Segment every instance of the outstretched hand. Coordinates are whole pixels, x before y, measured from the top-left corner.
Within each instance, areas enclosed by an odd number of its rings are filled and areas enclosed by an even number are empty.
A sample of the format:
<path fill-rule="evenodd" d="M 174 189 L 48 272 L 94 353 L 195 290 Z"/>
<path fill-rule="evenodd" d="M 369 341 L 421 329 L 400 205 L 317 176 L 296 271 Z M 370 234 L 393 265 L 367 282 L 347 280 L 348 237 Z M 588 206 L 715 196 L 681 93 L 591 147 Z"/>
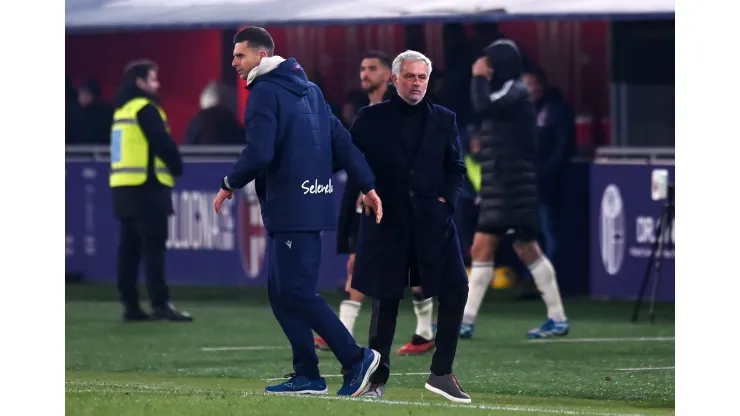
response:
<path fill-rule="evenodd" d="M 222 189 L 220 189 L 217 194 L 215 198 L 213 203 L 214 207 L 216 213 L 221 213 L 221 206 L 223 202 L 227 199 L 231 200 L 233 196 L 233 191 L 229 191 Z"/>
<path fill-rule="evenodd" d="M 376 220 L 377 225 L 381 222 L 383 214 L 382 202 L 380 198 L 377 194 L 375 190 L 371 190 L 366 194 L 363 195 L 363 204 L 365 208 L 365 214 L 369 216 L 371 215 L 374 210 Z"/>

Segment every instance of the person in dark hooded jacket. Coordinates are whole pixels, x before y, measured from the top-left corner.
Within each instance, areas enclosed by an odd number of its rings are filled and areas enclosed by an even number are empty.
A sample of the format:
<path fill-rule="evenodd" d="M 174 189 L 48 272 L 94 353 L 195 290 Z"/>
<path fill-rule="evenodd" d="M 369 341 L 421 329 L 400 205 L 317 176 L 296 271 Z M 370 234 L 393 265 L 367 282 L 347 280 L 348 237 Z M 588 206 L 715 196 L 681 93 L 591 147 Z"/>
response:
<path fill-rule="evenodd" d="M 371 349 L 361 348 L 323 298 L 317 294 L 318 276 L 322 254 L 321 231 L 334 229 L 336 225 L 332 176 L 338 169 L 345 169 L 350 177 L 358 183 L 365 196 L 366 213 L 371 206 L 376 212 L 376 222 L 382 218 L 381 202 L 374 188 L 375 178 L 363 155 L 353 143 L 349 133 L 331 112 L 321 90 L 308 79 L 301 65 L 293 58 L 287 59 L 274 55 L 275 44 L 269 32 L 260 27 L 247 27 L 235 35 L 233 65 L 250 91 L 245 111 L 246 145 L 230 172 L 221 182 L 221 187 L 214 202 L 215 211 L 219 213 L 224 199 L 233 197 L 233 192 L 254 180 L 265 228 L 267 232 L 268 295 L 273 312 L 292 348 L 294 373 L 284 382 L 266 387 L 266 394 L 323 394 L 328 391 L 326 381 L 320 374 L 312 330 L 325 340 L 343 367 L 344 383 L 337 395 L 357 396 L 365 390 L 380 361 L 380 353 Z"/>
<path fill-rule="evenodd" d="M 566 335 L 569 329 L 552 264 L 539 247 L 538 200 L 536 157 L 537 129 L 535 106 L 531 94 L 520 78 L 522 71 L 522 59 L 516 44 L 508 39 L 499 39 L 484 49 L 485 55 L 474 64 L 471 85 L 472 105 L 482 118 L 482 140 L 480 153 L 481 173 L 480 208 L 477 227 L 471 251 L 472 259 L 469 294 L 460 331 L 461 338 L 470 338 L 482 300 L 493 277 L 494 254 L 501 240 L 513 241 L 513 248 L 517 255 L 528 267 L 547 307 L 548 318 L 543 325 L 528 332 L 528 338 L 543 338 Z"/>

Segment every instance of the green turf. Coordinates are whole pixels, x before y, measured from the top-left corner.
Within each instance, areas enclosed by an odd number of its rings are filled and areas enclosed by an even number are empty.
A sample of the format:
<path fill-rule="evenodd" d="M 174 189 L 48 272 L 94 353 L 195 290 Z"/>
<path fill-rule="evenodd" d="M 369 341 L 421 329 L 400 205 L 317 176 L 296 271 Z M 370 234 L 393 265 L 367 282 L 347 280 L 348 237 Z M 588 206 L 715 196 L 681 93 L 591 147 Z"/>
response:
<path fill-rule="evenodd" d="M 544 306 L 539 302 L 516 302 L 496 299 L 485 303 L 472 340 L 460 340 L 455 370 L 464 387 L 471 395 L 474 405 L 453 405 L 423 389 L 425 375 L 393 375 L 384 401 L 338 400 L 333 394 L 340 386 L 339 366 L 330 353 L 320 353 L 321 369 L 329 382 L 330 395 L 322 398 L 276 397 L 261 394 L 265 385 L 289 372 L 291 359 L 286 339 L 271 314 L 264 290 L 229 290 L 206 288 L 174 289 L 173 296 L 180 301 L 176 305 L 193 313 L 195 323 L 121 323 L 113 286 L 68 286 L 66 320 L 66 410 L 68 415 L 104 415 L 171 416 L 187 414 L 240 415 L 301 415 L 356 414 L 389 415 L 485 414 L 504 415 L 569 414 L 579 415 L 652 414 L 674 414 L 675 372 L 671 369 L 620 371 L 616 369 L 674 367 L 674 344 L 673 340 L 630 341 L 623 338 L 674 337 L 673 305 L 660 305 L 656 325 L 628 323 L 632 304 L 575 300 L 565 301 L 573 329 L 568 339 L 621 337 L 621 341 L 553 343 L 527 342 L 523 333 L 542 322 Z M 392 358 L 392 373 L 425 373 L 431 360 L 429 356 Z M 410 301 L 401 305 L 396 343 L 399 347 L 412 333 L 415 323 Z M 370 309 L 365 305 L 356 325 L 359 343 L 366 343 Z M 204 347 L 261 347 L 265 349 L 203 351 Z M 341 299 L 328 294 L 327 299 L 335 306 Z"/>

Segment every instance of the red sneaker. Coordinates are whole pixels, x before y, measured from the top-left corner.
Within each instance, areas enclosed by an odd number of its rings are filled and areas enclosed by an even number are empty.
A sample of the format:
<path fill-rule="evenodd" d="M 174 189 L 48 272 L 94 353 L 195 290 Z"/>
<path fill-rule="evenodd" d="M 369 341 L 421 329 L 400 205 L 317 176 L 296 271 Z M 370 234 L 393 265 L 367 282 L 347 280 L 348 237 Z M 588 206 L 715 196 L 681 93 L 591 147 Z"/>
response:
<path fill-rule="evenodd" d="M 330 349 L 327 343 L 320 337 L 316 337 L 314 340 L 316 349 L 323 351 L 329 351 Z"/>
<path fill-rule="evenodd" d="M 435 349 L 435 344 L 434 340 L 428 340 L 416 334 L 412 336 L 411 341 L 400 348 L 396 353 L 399 355 L 403 355 L 407 356 L 412 355 L 420 355 L 431 351 Z"/>

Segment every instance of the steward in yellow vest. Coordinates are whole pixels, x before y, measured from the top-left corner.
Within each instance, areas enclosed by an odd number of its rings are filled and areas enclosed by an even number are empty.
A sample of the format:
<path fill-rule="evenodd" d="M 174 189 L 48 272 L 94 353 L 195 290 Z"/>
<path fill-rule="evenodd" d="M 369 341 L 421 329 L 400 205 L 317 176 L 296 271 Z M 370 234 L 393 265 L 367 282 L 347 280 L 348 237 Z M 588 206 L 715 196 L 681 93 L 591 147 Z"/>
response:
<path fill-rule="evenodd" d="M 110 146 L 110 175 L 109 182 L 112 189 L 114 212 L 120 223 L 120 231 L 118 253 L 118 286 L 124 309 L 123 320 L 128 321 L 142 321 L 152 319 L 162 319 L 178 321 L 191 321 L 192 317 L 188 314 L 175 310 L 170 303 L 169 292 L 165 279 L 164 265 L 168 226 L 168 217 L 173 214 L 171 191 L 175 181 L 183 172 L 183 164 L 179 151 L 169 132 L 166 115 L 158 102 L 157 93 L 159 86 L 157 65 L 148 61 L 137 61 L 128 65 L 124 73 L 123 83 L 116 95 Z M 139 266 L 143 259 L 152 310 L 151 316 L 140 307 L 137 286 Z"/>

